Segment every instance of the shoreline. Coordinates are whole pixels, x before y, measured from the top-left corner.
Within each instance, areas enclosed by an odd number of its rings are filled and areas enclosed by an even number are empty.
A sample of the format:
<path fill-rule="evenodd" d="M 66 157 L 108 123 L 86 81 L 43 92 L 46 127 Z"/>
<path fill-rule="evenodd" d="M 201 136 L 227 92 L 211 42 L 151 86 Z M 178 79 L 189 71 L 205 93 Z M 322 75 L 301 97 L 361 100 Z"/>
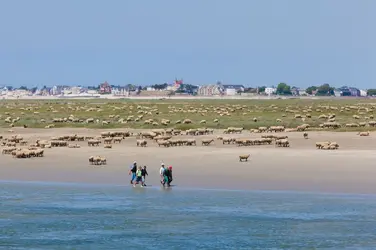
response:
<path fill-rule="evenodd" d="M 260 190 L 254 189 L 250 190 L 246 189 L 238 189 L 216 188 L 191 187 L 175 185 L 171 190 L 180 191 L 187 191 L 191 192 L 196 191 L 221 192 L 236 193 L 245 193 L 272 194 L 276 194 L 316 195 L 325 196 L 348 197 L 376 197 L 376 193 L 359 193 L 327 192 L 301 191 L 285 190 Z M 0 179 L 0 184 L 9 185 L 28 185 L 46 187 L 70 187 L 95 188 L 126 188 L 129 190 L 133 189 L 132 185 L 118 185 L 106 183 L 96 183 L 74 182 L 65 182 L 43 181 L 33 181 L 11 180 L 4 180 Z M 157 185 L 153 185 L 144 189 L 158 190 L 162 190 L 163 188 Z"/>

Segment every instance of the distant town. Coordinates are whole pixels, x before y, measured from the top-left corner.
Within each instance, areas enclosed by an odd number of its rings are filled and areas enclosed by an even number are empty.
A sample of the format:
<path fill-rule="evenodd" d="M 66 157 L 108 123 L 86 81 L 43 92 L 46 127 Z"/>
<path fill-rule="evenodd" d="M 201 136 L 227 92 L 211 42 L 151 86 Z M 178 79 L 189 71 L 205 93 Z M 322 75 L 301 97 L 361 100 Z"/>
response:
<path fill-rule="evenodd" d="M 151 97 L 192 96 L 203 97 L 240 96 L 244 97 L 261 96 L 329 96 L 339 97 L 343 96 L 356 97 L 376 96 L 376 89 L 372 89 L 364 90 L 352 87 L 344 86 L 337 88 L 328 84 L 324 84 L 316 86 L 311 86 L 304 89 L 286 84 L 287 83 L 280 83 L 276 86 L 270 86 L 248 87 L 241 85 L 222 84 L 221 82 L 199 86 L 190 84 L 186 84 L 183 80 L 176 80 L 171 83 L 156 84 L 148 86 L 137 86 L 130 84 L 123 86 L 112 85 L 106 81 L 96 86 L 87 87 L 81 86 L 70 86 L 58 85 L 50 87 L 44 86 L 40 88 L 36 87 L 30 88 L 23 86 L 16 88 L 9 86 L 4 86 L 0 87 L 0 96 L 2 99 L 15 98 L 24 98 L 31 97 L 36 98 L 40 97 L 63 98 L 107 98 L 147 97 Z"/>

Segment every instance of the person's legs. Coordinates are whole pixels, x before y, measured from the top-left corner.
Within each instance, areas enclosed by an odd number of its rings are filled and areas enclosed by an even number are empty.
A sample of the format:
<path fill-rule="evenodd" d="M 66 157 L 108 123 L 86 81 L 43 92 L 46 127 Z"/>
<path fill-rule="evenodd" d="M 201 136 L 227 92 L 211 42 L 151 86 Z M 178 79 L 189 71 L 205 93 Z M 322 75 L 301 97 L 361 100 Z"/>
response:
<path fill-rule="evenodd" d="M 168 185 L 169 187 L 172 181 L 172 178 L 170 176 L 168 179 Z"/>
<path fill-rule="evenodd" d="M 133 173 L 132 171 L 132 178 L 131 182 L 133 183 L 136 178 L 136 173 Z"/>

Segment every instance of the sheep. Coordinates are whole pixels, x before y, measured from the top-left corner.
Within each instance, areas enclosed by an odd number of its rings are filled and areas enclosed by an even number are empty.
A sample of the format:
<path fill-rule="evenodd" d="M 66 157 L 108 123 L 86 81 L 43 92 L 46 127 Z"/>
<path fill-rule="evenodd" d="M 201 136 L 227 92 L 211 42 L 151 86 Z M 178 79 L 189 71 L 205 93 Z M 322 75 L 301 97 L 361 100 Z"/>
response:
<path fill-rule="evenodd" d="M 190 124 L 193 122 L 189 119 L 184 119 L 182 123 L 185 124 Z"/>
<path fill-rule="evenodd" d="M 145 147 L 147 146 L 147 141 L 145 140 L 137 140 L 136 144 L 138 145 L 136 146 Z"/>
<path fill-rule="evenodd" d="M 169 147 L 171 145 L 170 141 L 166 140 L 158 140 L 157 143 L 160 148 L 160 146 Z"/>
<path fill-rule="evenodd" d="M 240 155 L 239 158 L 239 162 L 246 161 L 248 161 L 248 159 L 250 156 L 250 154 L 246 155 Z"/>
<path fill-rule="evenodd" d="M 203 147 L 204 146 L 209 146 L 213 141 L 214 143 L 214 139 L 203 139 L 202 142 Z"/>
<path fill-rule="evenodd" d="M 324 142 L 316 142 L 316 148 L 318 149 L 322 149 L 322 147 L 326 146 L 324 145 L 328 145 L 331 143 L 328 141 Z"/>
<path fill-rule="evenodd" d="M 104 138 L 104 144 L 111 144 L 113 140 L 113 138 Z"/>
<path fill-rule="evenodd" d="M 194 139 L 187 139 L 186 144 L 190 146 L 195 145 L 196 147 L 196 140 Z"/>
<path fill-rule="evenodd" d="M 288 140 L 284 139 L 280 139 L 275 141 L 275 145 L 278 147 L 289 147 L 290 145 Z"/>
<path fill-rule="evenodd" d="M 335 142 L 330 142 L 329 146 L 331 150 L 332 149 L 338 149 L 339 148 L 339 144 Z"/>
<path fill-rule="evenodd" d="M 2 150 L 2 154 L 10 154 L 18 148 L 14 147 L 6 147 L 8 148 L 3 148 Z"/>
<path fill-rule="evenodd" d="M 358 135 L 361 136 L 369 136 L 370 134 L 370 132 L 368 131 L 366 132 L 358 132 Z"/>
<path fill-rule="evenodd" d="M 89 159 L 89 163 L 92 165 L 103 165 L 101 164 L 106 165 L 107 163 L 107 161 L 105 157 L 99 156 L 90 156 Z"/>
<path fill-rule="evenodd" d="M 107 144 L 103 146 L 105 147 L 103 148 L 110 149 L 112 148 L 112 144 Z"/>
<path fill-rule="evenodd" d="M 69 144 L 65 141 L 51 141 L 51 146 L 54 147 L 67 147 L 68 145 Z"/>
<path fill-rule="evenodd" d="M 123 138 L 124 137 L 114 137 L 113 139 L 113 143 L 117 143 L 115 142 L 121 143 L 121 142 Z"/>
<path fill-rule="evenodd" d="M 93 140 L 88 140 L 88 146 L 100 146 L 98 145 L 102 142 L 99 140 L 91 139 Z"/>

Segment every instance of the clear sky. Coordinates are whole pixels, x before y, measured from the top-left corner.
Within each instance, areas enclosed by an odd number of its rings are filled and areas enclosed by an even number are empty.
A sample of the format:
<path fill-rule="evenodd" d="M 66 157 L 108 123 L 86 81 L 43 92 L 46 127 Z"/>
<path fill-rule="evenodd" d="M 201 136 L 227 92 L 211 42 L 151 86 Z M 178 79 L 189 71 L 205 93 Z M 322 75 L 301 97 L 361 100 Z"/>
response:
<path fill-rule="evenodd" d="M 221 81 L 227 84 L 243 84 L 249 86 L 276 85 L 280 82 L 302 87 L 327 83 L 338 87 L 348 85 L 363 88 L 376 87 L 376 0 L 189 0 L 51 0 L 10 0 L 0 2 L 0 85 L 22 86 L 37 86 L 61 84 L 74 85 L 96 85 L 106 80 L 111 84 L 118 85 L 133 84 L 142 85 L 169 82 L 182 77 L 187 84 L 206 84 Z"/>

